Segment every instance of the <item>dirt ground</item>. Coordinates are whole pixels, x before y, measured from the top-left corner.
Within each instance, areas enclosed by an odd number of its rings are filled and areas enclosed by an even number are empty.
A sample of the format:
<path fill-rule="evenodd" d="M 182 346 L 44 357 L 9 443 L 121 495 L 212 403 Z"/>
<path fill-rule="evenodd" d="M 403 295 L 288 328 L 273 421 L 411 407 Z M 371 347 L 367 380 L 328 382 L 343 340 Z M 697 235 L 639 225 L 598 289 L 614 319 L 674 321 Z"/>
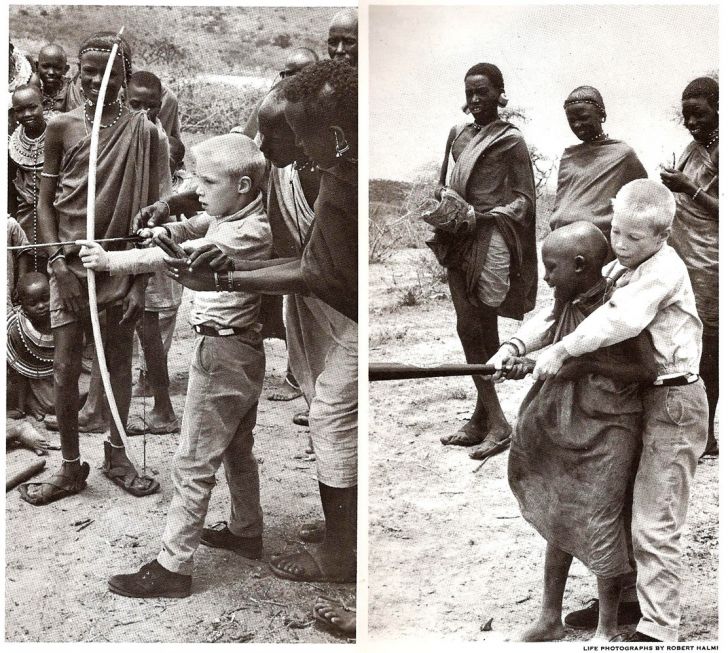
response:
<path fill-rule="evenodd" d="M 370 383 L 369 436 L 369 637 L 389 639 L 412 637 L 495 642 L 510 638 L 529 624 L 540 606 L 544 541 L 521 517 L 506 478 L 507 453 L 493 458 L 476 473 L 477 462 L 469 459 L 465 448 L 441 446 L 439 436 L 454 431 L 471 413 L 476 393 L 469 377 Z M 454 310 L 443 285 L 432 283 L 426 250 L 401 250 L 386 263 L 370 265 L 370 360 L 428 365 L 465 361 L 455 331 Z M 706 459 L 699 462 L 683 544 L 685 564 L 681 640 L 718 640 L 718 459 Z M 576 609 L 596 594 L 596 581 L 578 560 L 572 567 L 564 602 L 565 611 Z M 506 416 L 512 421 L 530 384 L 529 380 L 500 384 L 498 391 Z M 588 640 L 592 632 L 567 629 L 567 640 Z M 502 319 L 501 340 L 509 338 L 518 323 Z M 539 282 L 538 306 L 550 301 L 545 284 Z"/>
<path fill-rule="evenodd" d="M 109 575 L 134 571 L 157 555 L 171 493 L 170 466 L 179 435 L 147 436 L 146 451 L 147 470 L 161 482 L 161 492 L 148 498 L 132 498 L 107 480 L 99 470 L 103 461 L 102 434 L 81 434 L 81 455 L 92 465 L 87 488 L 80 494 L 42 508 L 23 503 L 16 490 L 6 494 L 6 641 L 54 642 L 58 641 L 161 642 L 346 642 L 315 624 L 310 610 L 317 595 L 329 596 L 351 607 L 355 604 L 354 586 L 287 582 L 274 576 L 266 564 L 271 555 L 301 546 L 296 537 L 301 523 L 322 517 L 314 461 L 306 452 L 307 430 L 291 424 L 292 415 L 306 407 L 302 398 L 280 404 L 264 398 L 286 372 L 285 346 L 281 340 L 266 341 L 267 375 L 258 416 L 256 447 L 260 467 L 262 502 L 266 525 L 263 561 L 251 561 L 228 552 L 201 546 L 196 556 L 191 597 L 184 599 L 141 600 L 118 596 L 106 590 Z M 179 418 L 182 414 L 193 333 L 185 321 L 190 297 L 185 294 L 169 359 L 172 399 Z M 224 472 L 219 472 L 206 523 L 228 519 L 229 503 Z M 16 449 L 7 455 L 7 473 L 36 459 L 31 452 Z M 54 470 L 60 465 L 61 452 L 53 451 L 48 458 L 47 469 Z M 143 437 L 134 437 L 131 442 L 138 459 L 142 457 Z M 133 398 L 131 415 L 143 415 L 142 398 Z M 93 520 L 87 528 L 73 525 L 85 519 Z M 51 441 L 58 442 L 58 433 L 49 433 Z"/>

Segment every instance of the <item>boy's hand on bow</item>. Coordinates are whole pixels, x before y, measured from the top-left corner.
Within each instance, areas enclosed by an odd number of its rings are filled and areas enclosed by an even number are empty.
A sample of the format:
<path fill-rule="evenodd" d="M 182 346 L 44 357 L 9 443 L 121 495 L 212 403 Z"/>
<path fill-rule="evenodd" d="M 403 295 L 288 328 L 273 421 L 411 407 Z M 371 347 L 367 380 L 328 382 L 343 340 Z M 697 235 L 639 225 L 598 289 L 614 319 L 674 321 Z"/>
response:
<path fill-rule="evenodd" d="M 75 243 L 82 246 L 79 255 L 85 268 L 99 272 L 108 271 L 109 267 L 109 258 L 108 254 L 98 242 L 86 240 L 79 240 Z"/>

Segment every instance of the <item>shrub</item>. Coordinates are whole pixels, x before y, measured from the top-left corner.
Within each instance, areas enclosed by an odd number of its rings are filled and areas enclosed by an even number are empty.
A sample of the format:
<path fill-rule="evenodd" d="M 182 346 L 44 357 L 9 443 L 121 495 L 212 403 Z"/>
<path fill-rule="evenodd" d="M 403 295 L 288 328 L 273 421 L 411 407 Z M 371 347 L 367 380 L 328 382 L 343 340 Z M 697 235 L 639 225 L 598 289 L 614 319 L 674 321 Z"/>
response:
<path fill-rule="evenodd" d="M 202 132 L 227 133 L 231 128 L 244 123 L 261 95 L 260 89 L 243 90 L 227 84 L 200 81 L 195 79 L 187 79 L 178 81 L 171 85 L 179 100 L 180 122 L 183 131 L 198 133 Z"/>

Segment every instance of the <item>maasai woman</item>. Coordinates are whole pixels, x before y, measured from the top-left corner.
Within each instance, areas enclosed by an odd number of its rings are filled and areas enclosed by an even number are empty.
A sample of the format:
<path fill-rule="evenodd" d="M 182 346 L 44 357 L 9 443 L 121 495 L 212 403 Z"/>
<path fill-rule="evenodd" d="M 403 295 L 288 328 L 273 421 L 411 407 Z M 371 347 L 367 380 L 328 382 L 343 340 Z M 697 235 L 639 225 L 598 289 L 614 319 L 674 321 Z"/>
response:
<path fill-rule="evenodd" d="M 479 63 L 467 71 L 465 78 L 466 110 L 474 116 L 474 122 L 453 127 L 448 137 L 445 156 L 441 170 L 439 195 L 445 185 L 451 154 L 453 163 L 448 186 L 473 206 L 478 217 L 473 232 L 457 235 L 438 231 L 428 244 L 448 271 L 448 280 L 457 317 L 457 329 L 468 363 L 485 363 L 499 348 L 498 316 L 520 319 L 534 307 L 537 279 L 535 236 L 535 186 L 528 148 L 519 130 L 498 117 L 498 107 L 507 104 L 502 74 L 494 64 Z M 470 421 L 453 434 L 441 437 L 442 444 L 468 446 L 483 443 L 471 452 L 471 458 L 483 459 L 508 448 L 511 429 L 502 411 L 493 383 L 481 377 L 473 377 L 478 393 L 478 401 Z"/>
<path fill-rule="evenodd" d="M 638 178 L 646 178 L 647 174 L 633 149 L 624 142 L 610 138 L 602 129 L 607 116 L 602 96 L 598 90 L 590 86 L 580 86 L 571 92 L 563 105 L 572 132 L 583 142 L 565 149 L 560 162 L 555 203 L 549 223 L 552 230 L 573 222 L 587 220 L 599 227 L 609 242 L 612 214 L 611 201 L 622 186 Z"/>
<path fill-rule="evenodd" d="M 43 110 L 41 90 L 36 86 L 30 84 L 18 87 L 12 94 L 13 111 L 19 124 L 10 136 L 8 145 L 10 192 L 8 199 L 9 207 L 33 246 L 39 242 L 38 205 L 41 172 L 43 168 L 46 125 Z M 45 273 L 48 257 L 43 249 L 34 248 L 30 251 L 33 261 L 33 270 Z"/>
<path fill-rule="evenodd" d="M 703 323 L 703 347 L 699 373 L 705 383 L 709 405 L 709 432 L 706 455 L 718 455 L 718 446 L 714 432 L 714 421 L 718 398 L 718 239 L 719 193 L 718 174 L 719 83 L 712 78 L 702 77 L 691 81 L 682 93 L 682 108 L 684 124 L 694 139 L 685 149 L 677 164 L 677 169 L 664 169 L 661 173 L 662 182 L 674 193 L 677 207 L 669 242 L 683 259 L 688 269 L 699 315 Z"/>

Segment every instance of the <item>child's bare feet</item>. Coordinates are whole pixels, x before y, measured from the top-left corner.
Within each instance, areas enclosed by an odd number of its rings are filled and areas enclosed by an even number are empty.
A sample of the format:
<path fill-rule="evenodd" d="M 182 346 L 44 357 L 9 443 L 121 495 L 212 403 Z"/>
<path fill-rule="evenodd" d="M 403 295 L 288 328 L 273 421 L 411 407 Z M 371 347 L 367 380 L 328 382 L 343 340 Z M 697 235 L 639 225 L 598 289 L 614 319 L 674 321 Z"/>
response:
<path fill-rule="evenodd" d="M 534 642 L 554 641 L 564 638 L 565 630 L 561 621 L 548 621 L 542 617 L 531 627 L 521 633 L 511 641 Z"/>

